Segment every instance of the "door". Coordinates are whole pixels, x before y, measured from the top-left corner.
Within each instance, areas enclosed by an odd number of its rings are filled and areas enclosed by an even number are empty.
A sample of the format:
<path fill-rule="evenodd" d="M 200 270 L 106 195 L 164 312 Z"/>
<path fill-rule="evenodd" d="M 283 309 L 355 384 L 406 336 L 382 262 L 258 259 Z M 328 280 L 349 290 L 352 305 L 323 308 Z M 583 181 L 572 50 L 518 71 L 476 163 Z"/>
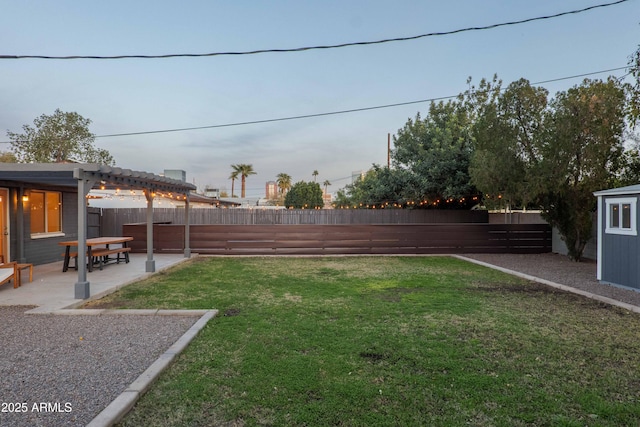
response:
<path fill-rule="evenodd" d="M 8 189 L 0 188 L 0 262 L 4 263 L 5 261 L 9 261 L 9 223 L 7 214 L 8 210 L 9 200 L 9 193 Z"/>

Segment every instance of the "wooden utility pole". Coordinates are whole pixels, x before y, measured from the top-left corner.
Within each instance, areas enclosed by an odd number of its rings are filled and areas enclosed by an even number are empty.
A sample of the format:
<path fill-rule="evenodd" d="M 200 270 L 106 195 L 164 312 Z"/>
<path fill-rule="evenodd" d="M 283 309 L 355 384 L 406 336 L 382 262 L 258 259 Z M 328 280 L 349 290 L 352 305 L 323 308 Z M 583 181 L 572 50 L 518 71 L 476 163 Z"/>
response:
<path fill-rule="evenodd" d="M 387 156 L 387 165 L 390 170 L 390 133 L 388 133 L 388 139 Z"/>

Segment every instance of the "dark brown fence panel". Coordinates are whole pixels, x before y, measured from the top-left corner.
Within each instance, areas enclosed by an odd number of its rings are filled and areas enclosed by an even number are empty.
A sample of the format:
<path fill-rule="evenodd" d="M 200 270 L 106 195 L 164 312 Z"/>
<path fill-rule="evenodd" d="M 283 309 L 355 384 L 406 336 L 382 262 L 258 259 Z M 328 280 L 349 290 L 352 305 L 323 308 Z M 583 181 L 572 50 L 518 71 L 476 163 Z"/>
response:
<path fill-rule="evenodd" d="M 196 225 L 206 224 L 217 225 L 311 225 L 372 224 L 410 224 L 457 223 L 489 223 L 489 215 L 487 211 L 475 210 L 404 210 L 400 209 L 356 210 L 284 210 L 264 209 L 259 207 L 252 209 L 210 209 L 198 208 L 190 209 L 189 219 L 191 224 Z M 121 235 L 124 224 L 146 223 L 146 208 L 119 208 L 117 209 L 102 209 L 102 223 L 103 235 Z M 158 223 L 185 224 L 185 209 L 167 208 L 154 208 L 153 215 L 153 222 Z"/>
<path fill-rule="evenodd" d="M 339 254 L 427 254 L 450 253 L 542 253 L 551 251 L 551 228 L 545 224 L 379 224 L 375 225 L 191 225 L 190 244 L 192 252 L 203 254 L 234 255 Z M 182 253 L 184 247 L 184 225 L 156 224 L 154 228 L 154 251 Z M 146 224 L 124 225 L 124 234 L 135 237 L 131 245 L 133 252 L 146 251 Z"/>
<path fill-rule="evenodd" d="M 100 209 L 96 208 L 87 208 L 87 237 L 91 238 L 103 236 L 101 228 L 101 215 Z"/>
<path fill-rule="evenodd" d="M 131 224 L 123 227 L 123 236 L 129 236 L 133 237 L 133 241 L 129 242 L 128 246 L 131 247 L 131 252 L 142 252 L 146 251 L 147 244 L 146 239 L 147 232 L 145 224 Z M 155 235 L 155 229 L 154 231 L 154 237 Z"/>

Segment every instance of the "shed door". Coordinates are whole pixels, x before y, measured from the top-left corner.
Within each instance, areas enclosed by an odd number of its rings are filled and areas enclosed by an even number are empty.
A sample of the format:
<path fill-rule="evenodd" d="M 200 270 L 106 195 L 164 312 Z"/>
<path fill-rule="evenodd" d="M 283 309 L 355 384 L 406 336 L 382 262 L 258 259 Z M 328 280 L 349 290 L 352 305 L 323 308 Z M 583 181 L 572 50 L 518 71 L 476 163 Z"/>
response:
<path fill-rule="evenodd" d="M 8 249 L 9 239 L 9 225 L 7 216 L 9 199 L 9 193 L 7 189 L 0 189 L 0 262 L 9 262 L 9 253 Z"/>

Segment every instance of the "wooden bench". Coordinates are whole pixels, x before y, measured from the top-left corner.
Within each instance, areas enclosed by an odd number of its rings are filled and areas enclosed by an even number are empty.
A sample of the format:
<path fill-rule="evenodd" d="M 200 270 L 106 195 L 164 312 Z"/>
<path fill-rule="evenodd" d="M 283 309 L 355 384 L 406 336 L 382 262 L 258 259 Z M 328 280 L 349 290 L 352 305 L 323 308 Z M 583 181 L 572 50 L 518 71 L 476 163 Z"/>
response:
<path fill-rule="evenodd" d="M 123 259 L 125 263 L 129 263 L 129 253 L 132 249 L 129 247 L 122 247 L 118 248 L 97 248 L 92 251 L 92 256 L 94 259 L 93 263 L 98 262 L 99 264 L 99 269 L 102 270 L 104 264 L 108 263 L 111 260 L 108 255 L 116 255 L 115 261 L 119 264 L 121 259 L 121 254 L 123 255 Z"/>
<path fill-rule="evenodd" d="M 92 258 L 91 263 L 94 265 L 98 264 L 101 271 L 103 269 L 103 265 L 112 260 L 108 256 L 116 254 L 116 258 L 114 259 L 118 264 L 122 259 L 125 263 L 129 263 L 129 253 L 132 249 L 129 247 L 121 247 L 117 248 L 96 248 L 92 250 Z M 73 267 L 76 271 L 78 267 L 78 252 L 69 252 L 69 258 L 73 258 L 75 264 Z M 64 252 L 61 256 L 65 256 Z M 121 253 L 123 255 L 121 259 Z"/>

